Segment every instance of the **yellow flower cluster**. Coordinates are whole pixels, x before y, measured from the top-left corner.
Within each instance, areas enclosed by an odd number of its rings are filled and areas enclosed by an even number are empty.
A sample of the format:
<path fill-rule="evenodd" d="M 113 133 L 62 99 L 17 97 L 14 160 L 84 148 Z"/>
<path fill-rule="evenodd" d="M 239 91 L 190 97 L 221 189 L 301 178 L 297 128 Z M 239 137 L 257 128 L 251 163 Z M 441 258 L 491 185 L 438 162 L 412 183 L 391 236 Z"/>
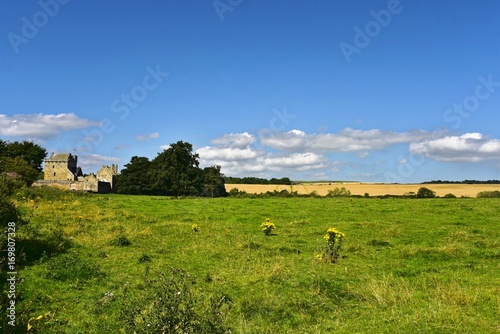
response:
<path fill-rule="evenodd" d="M 265 222 L 261 224 L 261 228 L 265 235 L 270 235 L 271 231 L 276 228 L 275 224 L 270 221 L 270 218 L 266 218 L 266 220 Z"/>
<path fill-rule="evenodd" d="M 194 232 L 199 232 L 200 228 L 199 225 L 195 224 L 192 224 L 191 227 Z"/>
<path fill-rule="evenodd" d="M 327 230 L 327 234 L 323 238 L 327 241 L 334 241 L 336 238 L 339 239 L 343 238 L 345 235 L 344 233 L 339 231 L 335 228 L 330 228 Z"/>

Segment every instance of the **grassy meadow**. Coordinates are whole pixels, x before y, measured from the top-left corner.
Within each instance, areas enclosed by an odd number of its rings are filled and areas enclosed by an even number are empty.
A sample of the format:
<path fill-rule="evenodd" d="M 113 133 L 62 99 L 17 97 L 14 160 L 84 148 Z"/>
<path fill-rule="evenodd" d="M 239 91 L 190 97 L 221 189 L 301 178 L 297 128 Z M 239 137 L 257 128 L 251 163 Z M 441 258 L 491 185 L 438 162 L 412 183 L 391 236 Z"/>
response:
<path fill-rule="evenodd" d="M 170 267 L 180 268 L 197 278 L 191 291 L 205 304 L 211 296 L 224 296 L 229 302 L 221 306 L 225 327 L 236 333 L 496 333 L 500 330 L 500 200 L 461 198 L 455 199 L 299 198 L 208 198 L 181 199 L 161 197 L 114 195 L 77 195 L 68 193 L 65 198 L 18 200 L 24 211 L 31 216 L 29 224 L 20 228 L 17 234 L 19 254 L 18 295 L 18 333 L 26 333 L 29 320 L 32 332 L 51 333 L 128 333 L 126 308 L 143 307 L 143 314 L 153 306 L 141 304 L 141 296 L 147 293 L 148 281 L 170 272 Z M 345 233 L 339 261 L 333 264 L 319 262 L 316 257 L 325 247 L 324 235 L 331 226 Z M 268 217 L 277 227 L 272 235 L 266 237 L 259 227 Z M 193 223 L 199 226 L 199 232 L 192 231 Z"/>

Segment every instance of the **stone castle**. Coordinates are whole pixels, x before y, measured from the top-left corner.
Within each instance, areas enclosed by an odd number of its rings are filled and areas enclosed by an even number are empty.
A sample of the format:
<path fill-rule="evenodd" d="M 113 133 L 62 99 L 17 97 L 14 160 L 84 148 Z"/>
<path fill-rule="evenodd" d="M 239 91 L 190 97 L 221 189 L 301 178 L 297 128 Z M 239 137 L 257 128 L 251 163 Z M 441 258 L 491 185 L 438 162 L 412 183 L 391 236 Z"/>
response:
<path fill-rule="evenodd" d="M 87 191 L 101 193 L 107 193 L 116 190 L 116 177 L 118 174 L 118 165 L 113 164 L 110 166 L 102 166 L 100 170 L 95 174 L 92 173 L 86 176 L 84 176 L 81 168 L 77 166 L 77 156 L 70 153 L 58 154 L 52 153 L 50 157 L 45 159 L 44 180 L 37 181 L 35 185 L 47 185 L 72 190 Z"/>

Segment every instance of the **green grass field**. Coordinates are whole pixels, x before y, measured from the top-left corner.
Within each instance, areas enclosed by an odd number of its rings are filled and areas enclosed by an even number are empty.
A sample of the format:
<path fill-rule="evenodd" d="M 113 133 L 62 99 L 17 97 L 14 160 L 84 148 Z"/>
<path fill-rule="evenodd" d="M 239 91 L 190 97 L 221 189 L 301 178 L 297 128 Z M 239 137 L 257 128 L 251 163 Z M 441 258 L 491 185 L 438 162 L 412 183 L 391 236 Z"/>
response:
<path fill-rule="evenodd" d="M 122 308 L 143 293 L 147 281 L 176 266 L 197 277 L 194 292 L 202 298 L 224 294 L 232 301 L 226 311 L 225 324 L 235 333 L 498 333 L 500 329 L 500 203 L 498 199 L 410 199 L 339 198 L 260 198 L 178 199 L 142 196 L 100 195 L 77 196 L 68 194 L 66 200 L 21 202 L 24 209 L 32 211 L 31 223 L 20 230 L 17 237 L 23 263 L 18 279 L 18 333 L 26 332 L 28 319 L 44 315 L 41 319 L 29 321 L 33 332 L 50 333 L 114 333 L 127 332 Z M 332 264 L 319 262 L 315 257 L 326 245 L 323 236 L 329 227 L 335 227 L 346 234 L 338 263 Z M 265 236 L 259 227 L 268 217 L 277 226 L 274 235 Z M 199 232 L 192 231 L 192 224 L 199 224 Z"/>

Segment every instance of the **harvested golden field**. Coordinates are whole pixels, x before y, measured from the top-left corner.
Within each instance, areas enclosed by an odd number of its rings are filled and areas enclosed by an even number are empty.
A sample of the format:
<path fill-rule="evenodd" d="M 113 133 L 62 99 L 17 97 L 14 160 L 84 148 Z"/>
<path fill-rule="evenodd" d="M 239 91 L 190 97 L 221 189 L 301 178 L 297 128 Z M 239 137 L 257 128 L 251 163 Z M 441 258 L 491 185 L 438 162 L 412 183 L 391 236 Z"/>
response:
<path fill-rule="evenodd" d="M 425 187 L 436 192 L 436 196 L 442 196 L 451 193 L 458 197 L 462 196 L 475 197 L 480 191 L 491 191 L 500 190 L 500 184 L 395 184 L 373 183 L 306 183 L 289 186 L 285 185 L 268 185 L 246 184 L 225 184 L 227 192 L 234 188 L 251 193 L 264 193 L 268 191 L 280 191 L 285 189 L 289 191 L 296 191 L 300 194 L 308 194 L 315 191 L 322 196 L 326 195 L 329 190 L 344 187 L 354 195 L 363 195 L 367 192 L 370 196 L 387 195 L 385 194 L 398 195 L 403 195 L 412 192 L 416 193 L 420 187 Z"/>

